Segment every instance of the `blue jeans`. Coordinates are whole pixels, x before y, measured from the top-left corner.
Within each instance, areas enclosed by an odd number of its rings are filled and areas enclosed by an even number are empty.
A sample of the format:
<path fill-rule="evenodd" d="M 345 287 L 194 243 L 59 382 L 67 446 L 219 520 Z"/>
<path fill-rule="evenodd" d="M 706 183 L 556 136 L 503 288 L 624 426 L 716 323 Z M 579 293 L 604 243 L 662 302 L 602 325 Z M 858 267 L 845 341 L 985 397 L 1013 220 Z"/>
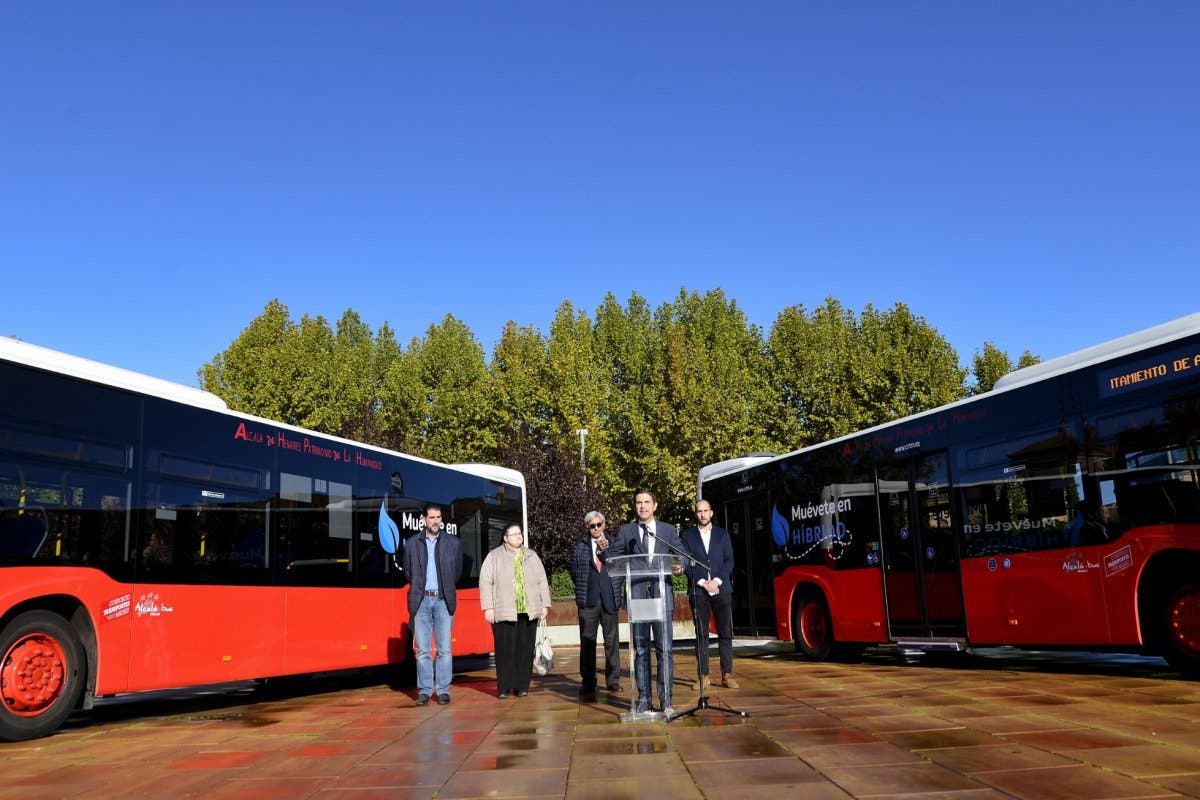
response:
<path fill-rule="evenodd" d="M 650 685 L 650 652 L 652 635 L 657 665 L 657 684 L 660 710 L 672 706 L 673 656 L 673 625 L 665 622 L 653 622 L 651 623 L 635 623 L 632 627 L 635 653 L 634 662 L 635 681 L 638 692 L 635 710 L 642 711 L 649 708 L 651 698 Z"/>
<path fill-rule="evenodd" d="M 413 621 L 418 693 L 429 695 L 448 694 L 452 676 L 451 631 L 452 616 L 447 610 L 444 599 L 440 597 L 423 597 Z M 431 652 L 431 639 L 436 640 L 437 657 L 435 665 Z M 435 671 L 437 680 L 436 689 L 434 685 Z"/>

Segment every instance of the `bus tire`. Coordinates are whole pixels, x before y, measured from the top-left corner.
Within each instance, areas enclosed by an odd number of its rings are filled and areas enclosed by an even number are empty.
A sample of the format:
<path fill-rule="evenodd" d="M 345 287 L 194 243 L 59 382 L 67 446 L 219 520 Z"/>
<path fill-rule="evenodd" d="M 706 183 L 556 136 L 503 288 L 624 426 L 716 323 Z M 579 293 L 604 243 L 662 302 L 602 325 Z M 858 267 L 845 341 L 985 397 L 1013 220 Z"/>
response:
<path fill-rule="evenodd" d="M 1200 583 L 1183 582 L 1168 594 L 1162 610 L 1162 654 L 1170 665 L 1190 678 L 1200 678 Z"/>
<path fill-rule="evenodd" d="M 793 620 L 793 627 L 796 649 L 810 660 L 817 661 L 826 661 L 834 650 L 832 621 L 827 601 L 820 593 L 811 593 L 801 597 L 795 605 Z"/>
<path fill-rule="evenodd" d="M 0 637 L 0 740 L 20 741 L 49 735 L 63 723 L 79 702 L 87 672 L 83 645 L 74 627 L 62 617 L 49 611 L 37 610 L 20 614 L 7 624 Z"/>

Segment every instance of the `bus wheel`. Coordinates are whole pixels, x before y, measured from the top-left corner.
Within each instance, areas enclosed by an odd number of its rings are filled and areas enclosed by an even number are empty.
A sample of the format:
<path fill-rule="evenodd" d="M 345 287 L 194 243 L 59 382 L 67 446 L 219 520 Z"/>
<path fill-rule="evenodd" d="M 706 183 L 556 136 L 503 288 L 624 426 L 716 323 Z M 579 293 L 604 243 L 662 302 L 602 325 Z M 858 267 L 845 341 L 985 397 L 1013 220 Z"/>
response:
<path fill-rule="evenodd" d="M 1200 678 L 1200 584 L 1188 584 L 1177 589 L 1168 599 L 1165 608 L 1165 619 L 1164 656 L 1170 665 L 1189 677 Z"/>
<path fill-rule="evenodd" d="M 796 649 L 813 661 L 823 661 L 828 659 L 833 647 L 833 638 L 832 623 L 828 605 L 823 596 L 816 594 L 801 597 L 795 608 L 793 623 Z"/>
<path fill-rule="evenodd" d="M 0 740 L 17 741 L 46 736 L 58 728 L 74 709 L 80 698 L 86 673 L 83 646 L 74 628 L 59 615 L 45 611 L 31 611 L 16 616 L 0 634 L 0 704 Z"/>

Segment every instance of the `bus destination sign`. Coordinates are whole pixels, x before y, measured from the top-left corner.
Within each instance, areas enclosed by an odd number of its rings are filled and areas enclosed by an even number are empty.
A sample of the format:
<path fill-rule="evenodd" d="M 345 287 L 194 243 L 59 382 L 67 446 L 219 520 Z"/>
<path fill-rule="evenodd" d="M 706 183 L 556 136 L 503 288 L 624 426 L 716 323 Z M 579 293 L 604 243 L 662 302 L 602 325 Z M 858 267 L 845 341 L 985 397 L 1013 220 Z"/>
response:
<path fill-rule="evenodd" d="M 1126 363 L 1118 367 L 1099 371 L 1097 375 L 1099 393 L 1102 398 L 1111 397 L 1149 387 L 1173 380 L 1190 377 L 1200 380 L 1200 355 L 1193 347 L 1163 354 L 1155 359 L 1134 364 Z"/>

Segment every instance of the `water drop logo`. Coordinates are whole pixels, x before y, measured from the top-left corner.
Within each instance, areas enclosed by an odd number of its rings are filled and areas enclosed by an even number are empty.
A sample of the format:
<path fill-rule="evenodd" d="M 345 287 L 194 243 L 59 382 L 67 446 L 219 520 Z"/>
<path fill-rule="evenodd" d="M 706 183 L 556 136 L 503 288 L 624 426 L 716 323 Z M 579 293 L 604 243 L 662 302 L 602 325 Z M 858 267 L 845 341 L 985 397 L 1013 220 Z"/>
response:
<path fill-rule="evenodd" d="M 776 507 L 772 512 L 772 534 L 775 545 L 779 547 L 784 547 L 788 541 L 789 533 L 789 526 L 788 522 L 780 513 Z"/>
<path fill-rule="evenodd" d="M 394 555 L 397 550 L 399 542 L 399 528 L 387 513 L 386 508 L 387 504 L 385 499 L 381 504 L 378 527 L 378 537 L 380 544 L 385 551 Z"/>

